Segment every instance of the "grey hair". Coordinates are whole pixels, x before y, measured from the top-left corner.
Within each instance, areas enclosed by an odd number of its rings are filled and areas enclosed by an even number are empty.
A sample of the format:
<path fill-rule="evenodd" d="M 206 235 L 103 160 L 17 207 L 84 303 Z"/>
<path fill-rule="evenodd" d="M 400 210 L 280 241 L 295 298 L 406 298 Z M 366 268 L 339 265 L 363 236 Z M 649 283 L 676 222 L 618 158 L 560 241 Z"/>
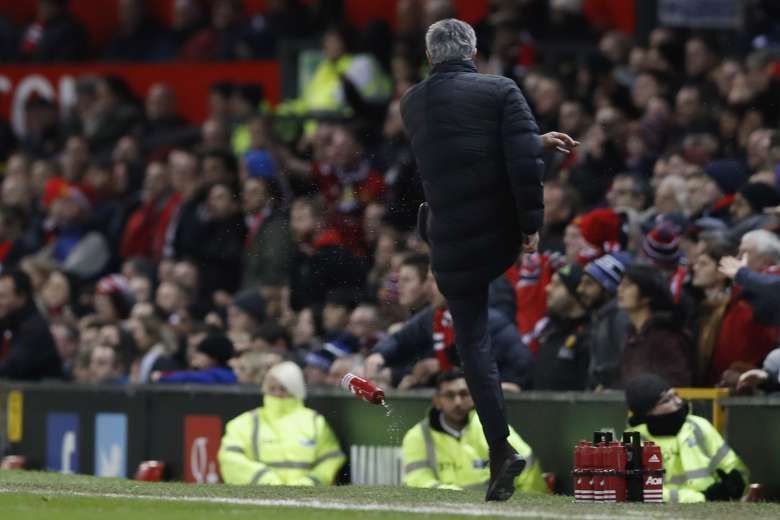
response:
<path fill-rule="evenodd" d="M 772 260 L 774 262 L 780 261 L 780 239 L 773 233 L 767 230 L 761 229 L 753 230 L 743 235 L 742 240 L 753 240 L 755 245 L 756 252 L 760 255 Z"/>
<path fill-rule="evenodd" d="M 457 19 L 449 18 L 433 23 L 428 29 L 425 37 L 427 50 L 433 65 L 450 60 L 465 60 L 473 58 L 476 48 L 476 35 L 474 29 L 467 23 Z"/>

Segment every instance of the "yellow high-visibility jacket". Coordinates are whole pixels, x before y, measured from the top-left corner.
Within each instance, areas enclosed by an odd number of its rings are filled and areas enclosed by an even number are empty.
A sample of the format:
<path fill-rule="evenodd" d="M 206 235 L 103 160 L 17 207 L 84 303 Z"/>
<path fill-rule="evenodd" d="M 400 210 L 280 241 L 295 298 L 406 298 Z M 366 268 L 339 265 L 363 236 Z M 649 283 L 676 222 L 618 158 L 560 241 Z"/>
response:
<path fill-rule="evenodd" d="M 335 60 L 323 59 L 316 68 L 311 78 L 303 87 L 300 97 L 287 100 L 277 106 L 275 112 L 279 116 L 294 115 L 302 115 L 312 112 L 335 112 L 347 116 L 353 115 L 352 108 L 348 106 L 341 79 L 343 76 L 350 80 L 364 100 L 371 102 L 382 102 L 388 100 L 392 93 L 392 83 L 382 69 L 380 64 L 371 55 L 365 54 L 352 55 L 346 54 Z M 311 134 L 316 127 L 313 120 L 308 120 L 304 127 L 305 134 Z"/>
<path fill-rule="evenodd" d="M 461 433 L 460 438 L 456 438 L 439 427 L 439 410 L 432 409 L 428 416 L 407 432 L 402 443 L 402 452 L 404 476 L 403 481 L 406 486 L 460 490 L 466 488 L 485 488 L 489 479 L 488 446 L 483 433 L 483 429 L 475 410 L 470 413 L 468 423 Z M 516 480 L 516 490 L 545 493 L 547 489 L 538 460 L 534 458 L 531 448 L 524 442 L 514 429 L 510 427 L 509 442 L 526 461 L 526 467 Z"/>
<path fill-rule="evenodd" d="M 316 412 L 304 406 L 302 400 L 291 398 L 282 399 L 267 395 L 264 398 L 264 406 L 244 413 L 227 423 L 218 455 L 221 473 L 224 481 L 229 484 L 250 485 L 258 484 L 271 485 L 293 485 L 310 486 L 319 484 L 328 485 L 332 484 L 345 459 L 337 439 L 324 418 Z"/>
<path fill-rule="evenodd" d="M 716 482 L 718 468 L 729 474 L 734 468 L 741 473 L 747 486 L 749 482 L 749 471 L 736 453 L 732 450 L 712 424 L 702 417 L 689 415 L 676 436 L 653 436 L 649 432 L 645 423 L 626 430 L 639 432 L 643 441 L 651 441 L 659 445 L 663 458 L 663 465 L 665 470 L 663 492 L 663 501 L 672 503 L 681 502 L 688 503 L 705 501 L 704 491 Z"/>

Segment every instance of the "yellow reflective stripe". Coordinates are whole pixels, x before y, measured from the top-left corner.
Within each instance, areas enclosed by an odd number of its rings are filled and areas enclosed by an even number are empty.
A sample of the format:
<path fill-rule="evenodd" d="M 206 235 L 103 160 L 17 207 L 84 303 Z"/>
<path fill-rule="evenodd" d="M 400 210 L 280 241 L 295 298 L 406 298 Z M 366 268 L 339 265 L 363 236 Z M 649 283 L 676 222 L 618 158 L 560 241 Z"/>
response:
<path fill-rule="evenodd" d="M 342 457 L 343 453 L 339 450 L 334 450 L 320 457 L 313 462 L 313 466 L 316 466 L 328 459 Z"/>
<path fill-rule="evenodd" d="M 404 465 L 404 473 L 407 474 L 417 470 L 430 467 L 428 460 L 421 460 Z"/>
<path fill-rule="evenodd" d="M 725 458 L 731 450 L 729 446 L 724 441 L 724 443 L 713 456 L 710 462 L 709 467 L 710 472 L 714 471 L 718 466 Z"/>
<path fill-rule="evenodd" d="M 535 459 L 532 453 L 525 457 L 525 461 L 526 463 L 524 468 L 523 471 L 524 472 L 530 468 L 535 462 Z"/>
<path fill-rule="evenodd" d="M 309 462 L 285 461 L 280 461 L 276 462 L 267 462 L 266 465 L 273 468 L 296 469 L 311 469 L 313 466 L 313 464 Z"/>
<path fill-rule="evenodd" d="M 259 418 L 257 412 L 253 412 L 252 416 L 253 420 L 252 431 L 252 437 L 253 455 L 255 461 L 260 461 L 259 444 Z"/>
<path fill-rule="evenodd" d="M 257 472 L 255 474 L 252 478 L 249 484 L 253 485 L 257 484 L 260 480 L 269 470 L 267 467 L 261 469 Z"/>
<path fill-rule="evenodd" d="M 434 474 L 435 479 L 438 480 L 439 478 L 436 461 L 435 448 L 431 433 L 429 421 L 426 420 L 421 424 L 423 437 L 425 444 L 428 463 Z"/>
<path fill-rule="evenodd" d="M 697 444 L 701 450 L 707 458 L 712 458 L 712 454 L 710 453 L 706 443 L 705 437 L 703 432 L 700 426 L 694 421 L 690 419 L 686 421 L 693 429 Z"/>
<path fill-rule="evenodd" d="M 712 472 L 707 468 L 702 468 L 690 471 L 683 474 L 668 478 L 668 483 L 676 485 L 681 485 L 689 481 L 694 480 L 699 478 L 703 478 L 710 477 Z"/>
<path fill-rule="evenodd" d="M 672 503 L 678 503 L 679 501 L 679 491 L 676 489 L 670 489 L 669 496 L 669 502 Z"/>
<path fill-rule="evenodd" d="M 233 452 L 237 453 L 244 454 L 244 449 L 238 446 L 227 446 L 222 448 L 225 451 Z"/>

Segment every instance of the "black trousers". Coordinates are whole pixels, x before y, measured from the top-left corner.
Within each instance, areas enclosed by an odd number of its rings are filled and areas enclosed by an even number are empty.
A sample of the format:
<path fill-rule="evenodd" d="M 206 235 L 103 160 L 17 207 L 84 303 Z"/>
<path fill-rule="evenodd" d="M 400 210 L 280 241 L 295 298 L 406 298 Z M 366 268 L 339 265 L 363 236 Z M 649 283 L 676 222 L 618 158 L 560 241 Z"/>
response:
<path fill-rule="evenodd" d="M 456 345 L 468 386 L 471 394 L 489 446 L 495 446 L 507 438 L 509 434 L 505 413 L 503 396 L 498 368 L 491 347 L 491 341 L 488 330 L 488 286 L 486 285 L 465 297 L 448 299 L 449 308 L 452 316 Z"/>

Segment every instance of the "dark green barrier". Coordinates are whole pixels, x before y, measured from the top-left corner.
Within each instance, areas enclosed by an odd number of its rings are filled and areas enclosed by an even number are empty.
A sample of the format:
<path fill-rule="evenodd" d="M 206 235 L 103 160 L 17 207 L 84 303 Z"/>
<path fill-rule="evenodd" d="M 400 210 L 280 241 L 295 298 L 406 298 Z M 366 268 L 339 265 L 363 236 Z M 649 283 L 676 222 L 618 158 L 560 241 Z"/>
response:
<path fill-rule="evenodd" d="M 726 437 L 729 444 L 745 462 L 751 473 L 751 480 L 765 485 L 765 496 L 776 498 L 780 497 L 780 397 L 742 397 L 725 399 L 723 403 L 728 413 L 726 431 Z"/>
<path fill-rule="evenodd" d="M 185 428 L 189 421 L 211 421 L 211 436 L 201 455 L 213 458 L 220 430 L 229 419 L 260 404 L 261 397 L 255 388 L 177 386 L 97 387 L 66 384 L 0 384 L 0 404 L 4 425 L 0 431 L 0 448 L 7 447 L 4 452 L 25 455 L 31 468 L 45 468 L 52 463 L 51 442 L 52 414 L 72 413 L 77 415 L 78 433 L 75 464 L 79 473 L 96 474 L 101 461 L 96 460 L 97 417 L 101 414 L 124 414 L 127 425 L 125 476 L 131 476 L 142 460 L 157 459 L 167 462 L 169 477 L 175 479 L 207 477 L 207 467 L 186 471 L 188 465 L 203 465 Z M 527 392 L 507 397 L 506 408 L 510 422 L 533 449 L 544 470 L 556 474 L 560 492 L 571 493 L 570 473 L 573 446 L 578 440 L 590 438 L 594 430 L 612 429 L 620 435 L 625 424 L 626 410 L 621 393 L 600 394 Z M 405 432 L 424 416 L 430 404 L 431 392 L 390 393 L 387 399 L 392 411 L 389 417 L 383 408 L 370 405 L 338 390 L 310 392 L 306 404 L 324 415 L 349 453 L 351 446 L 398 446 Z M 729 416 L 727 434 L 730 443 L 745 460 L 757 481 L 768 486 L 769 496 L 780 496 L 780 473 L 775 464 L 780 458 L 780 449 L 773 437 L 780 431 L 780 399 L 728 399 Z M 6 411 L 11 390 L 21 391 L 23 434 L 19 442 L 10 442 L 7 435 L 11 425 Z M 54 445 L 58 455 L 67 443 Z M 342 481 L 349 482 L 346 468 Z M 755 425 L 761 425 L 759 438 Z"/>

